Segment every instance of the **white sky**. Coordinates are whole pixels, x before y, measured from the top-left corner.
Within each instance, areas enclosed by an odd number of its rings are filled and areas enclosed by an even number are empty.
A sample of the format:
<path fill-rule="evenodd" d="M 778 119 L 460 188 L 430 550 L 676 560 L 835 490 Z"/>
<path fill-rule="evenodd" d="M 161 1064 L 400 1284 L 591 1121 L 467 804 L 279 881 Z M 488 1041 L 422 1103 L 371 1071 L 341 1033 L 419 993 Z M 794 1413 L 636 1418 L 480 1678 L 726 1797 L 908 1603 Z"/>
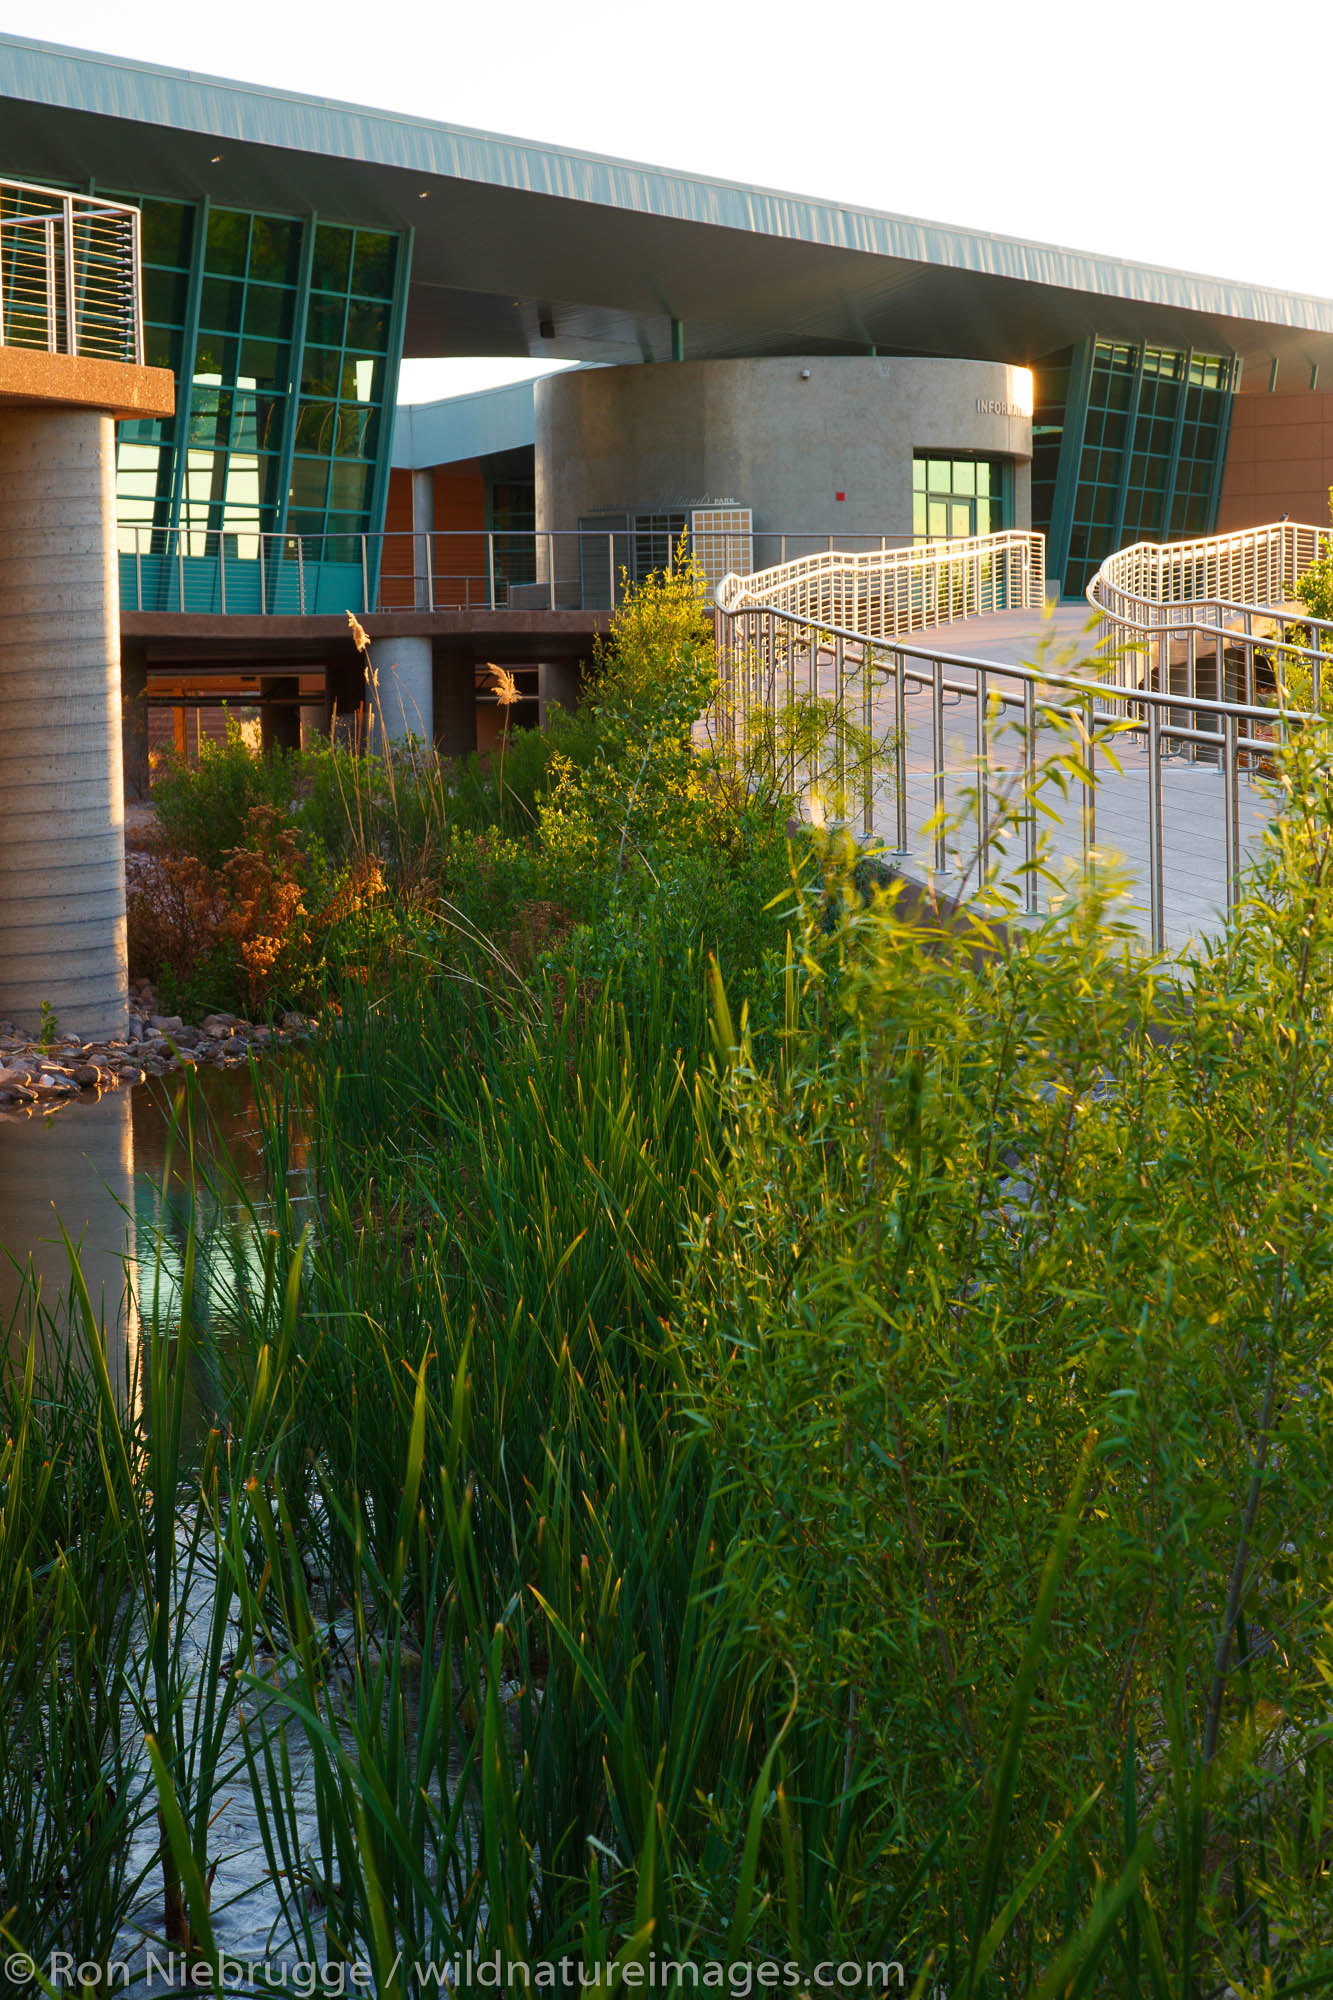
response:
<path fill-rule="evenodd" d="M 958 1 L 849 0 L 821 7 L 781 0 L 736 4 L 631 6 L 624 0 L 414 5 L 404 0 L 232 0 L 222 9 L 68 0 L 41 17 L 27 0 L 0 0 L 0 29 L 132 57 L 946 222 L 1321 295 L 1333 295 L 1333 228 L 1328 223 L 1330 163 L 1322 80 L 1333 29 L 1326 4 L 1289 0 L 1266 17 L 1221 1 L 1206 9 L 1188 0 L 1094 8 L 1076 0 Z M 539 371 L 511 362 L 411 364 L 402 392 L 417 400 Z"/>

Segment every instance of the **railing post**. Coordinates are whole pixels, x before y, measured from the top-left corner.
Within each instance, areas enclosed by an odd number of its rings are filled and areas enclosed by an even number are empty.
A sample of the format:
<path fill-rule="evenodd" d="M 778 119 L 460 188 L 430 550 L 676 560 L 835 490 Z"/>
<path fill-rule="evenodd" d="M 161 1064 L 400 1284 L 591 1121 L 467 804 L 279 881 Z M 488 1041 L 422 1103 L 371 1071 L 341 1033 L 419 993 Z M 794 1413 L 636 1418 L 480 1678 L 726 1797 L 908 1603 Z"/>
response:
<path fill-rule="evenodd" d="M 904 651 L 898 648 L 894 656 L 895 691 L 895 740 L 894 757 L 897 821 L 898 853 L 907 854 L 909 842 L 907 788 L 906 664 Z"/>
<path fill-rule="evenodd" d="M 976 672 L 976 726 L 978 773 L 977 803 L 978 845 L 980 864 L 979 884 L 983 891 L 989 879 L 989 806 L 987 756 L 988 748 L 988 680 L 985 668 L 978 665 Z"/>
<path fill-rule="evenodd" d="M 495 543 L 494 530 L 487 531 L 487 574 L 488 608 L 493 612 L 496 608 L 496 584 Z"/>
<path fill-rule="evenodd" d="M 1222 773 L 1224 784 L 1224 836 L 1227 910 L 1234 908 L 1237 899 L 1239 866 L 1237 718 L 1229 713 L 1222 716 Z"/>
<path fill-rule="evenodd" d="M 133 304 L 133 316 L 131 330 L 131 359 L 137 365 L 143 365 L 144 351 L 142 306 L 141 213 L 136 206 L 129 209 L 130 225 L 130 287 Z"/>
<path fill-rule="evenodd" d="M 225 562 L 226 558 L 226 536 L 224 531 L 219 529 L 218 533 L 219 541 L 219 579 L 220 613 L 225 616 L 227 611 Z"/>
<path fill-rule="evenodd" d="M 258 539 L 259 574 L 261 609 L 261 615 L 267 615 L 266 560 L 264 543 L 267 538 L 261 529 Z"/>
<path fill-rule="evenodd" d="M 1035 915 L 1038 909 L 1038 891 L 1036 867 L 1037 853 L 1037 807 L 1031 791 L 1037 756 L 1037 733 L 1035 687 L 1032 682 L 1024 680 L 1023 687 L 1024 719 L 1023 727 L 1025 792 L 1026 806 L 1023 817 L 1025 880 L 1025 907 L 1028 913 Z"/>
<path fill-rule="evenodd" d="M 176 532 L 177 550 L 178 596 L 178 609 L 182 614 L 185 610 L 185 578 L 184 561 L 183 530 L 178 529 Z"/>
<path fill-rule="evenodd" d="M 296 538 L 298 579 L 298 602 L 300 615 L 304 616 L 305 612 L 304 577 L 304 569 L 303 550 L 304 536 L 299 534 Z"/>
<path fill-rule="evenodd" d="M 78 355 L 73 216 L 73 199 L 67 195 L 62 202 L 64 264 L 64 291 L 66 322 L 66 350 L 73 358 Z"/>
<path fill-rule="evenodd" d="M 136 610 L 142 611 L 143 607 L 142 546 L 142 530 L 136 527 L 135 537 Z"/>
<path fill-rule="evenodd" d="M 556 607 L 554 532 L 547 530 L 548 580 L 549 608 L 553 611 Z M 614 576 L 612 572 L 612 588 L 611 601 L 614 608 Z"/>
<path fill-rule="evenodd" d="M 1086 735 L 1085 758 L 1086 775 L 1082 787 L 1082 845 L 1083 865 L 1091 873 L 1094 867 L 1096 832 L 1095 710 L 1092 697 L 1084 706 L 1084 723 Z"/>
<path fill-rule="evenodd" d="M 371 608 L 369 586 L 368 536 L 364 531 L 360 538 L 360 555 L 362 586 L 363 615 L 369 615 Z M 383 552 L 381 552 L 380 574 L 383 572 Z"/>
<path fill-rule="evenodd" d="M 862 705 L 862 753 L 866 767 L 866 782 L 863 795 L 863 836 L 868 839 L 873 838 L 875 827 L 875 768 L 873 754 L 869 754 L 872 745 L 874 652 L 866 643 L 861 650 Z M 845 791 L 846 780 L 844 739 L 840 784 Z"/>
<path fill-rule="evenodd" d="M 1149 805 L 1148 850 L 1150 925 L 1152 950 L 1164 951 L 1166 939 L 1164 909 L 1162 833 L 1161 711 L 1157 702 L 1151 700 L 1148 705 L 1148 783 Z"/>
<path fill-rule="evenodd" d="M 947 858 L 944 824 L 946 793 L 944 768 L 943 671 L 941 660 L 936 656 L 932 661 L 932 766 L 934 810 L 932 816 L 935 822 L 934 839 L 935 869 L 943 874 Z"/>
<path fill-rule="evenodd" d="M 58 353 L 56 306 L 54 218 L 49 216 L 44 219 L 42 233 L 44 241 L 46 307 L 48 338 L 47 346 L 50 353 Z"/>

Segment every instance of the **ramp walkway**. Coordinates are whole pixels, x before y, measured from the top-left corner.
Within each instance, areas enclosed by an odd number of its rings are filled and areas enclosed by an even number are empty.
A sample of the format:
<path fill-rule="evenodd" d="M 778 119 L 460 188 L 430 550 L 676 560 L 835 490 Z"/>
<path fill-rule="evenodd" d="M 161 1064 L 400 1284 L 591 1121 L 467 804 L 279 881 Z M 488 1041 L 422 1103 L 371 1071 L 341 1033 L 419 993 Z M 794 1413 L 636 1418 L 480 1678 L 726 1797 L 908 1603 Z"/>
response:
<path fill-rule="evenodd" d="M 1333 631 L 1292 610 L 1295 581 L 1328 544 L 1328 533 L 1286 523 L 1200 544 L 1139 545 L 1108 560 L 1082 603 L 1045 607 L 1041 558 L 1016 566 L 1012 537 L 993 537 L 993 554 L 973 543 L 897 552 L 893 582 L 901 629 L 877 610 L 887 595 L 870 574 L 875 558 L 847 558 L 840 580 L 829 556 L 768 573 L 724 579 L 717 592 L 721 694 L 715 726 L 736 741 L 773 723 L 799 694 L 815 694 L 828 704 L 829 735 L 813 758 L 787 757 L 788 777 L 814 811 L 833 808 L 947 894 L 971 896 L 1001 884 L 1030 912 L 1045 908 L 1088 868 L 1123 887 L 1122 913 L 1152 947 L 1180 949 L 1220 928 L 1273 811 L 1272 756 L 1288 730 L 1310 716 L 1279 704 L 1278 684 L 1302 669 L 1316 707 Z M 1019 802 L 1027 774 L 1064 754 L 1076 767 L 1043 782 L 1040 821 Z M 944 621 L 910 613 L 943 606 L 964 613 Z"/>

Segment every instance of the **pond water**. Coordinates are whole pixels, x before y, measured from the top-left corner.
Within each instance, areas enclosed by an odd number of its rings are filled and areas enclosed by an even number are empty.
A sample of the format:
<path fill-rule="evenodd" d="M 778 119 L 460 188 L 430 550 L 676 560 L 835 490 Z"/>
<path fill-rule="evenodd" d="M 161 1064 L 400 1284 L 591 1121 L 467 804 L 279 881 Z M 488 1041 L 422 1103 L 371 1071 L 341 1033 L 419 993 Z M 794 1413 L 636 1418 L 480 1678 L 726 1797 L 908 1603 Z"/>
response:
<path fill-rule="evenodd" d="M 170 1321 L 192 1193 L 185 1142 L 187 1079 L 168 1075 L 127 1090 L 109 1091 L 94 1103 L 76 1102 L 52 1116 L 0 1117 L 0 1328 L 10 1328 L 11 1348 L 31 1324 L 34 1283 L 45 1305 L 62 1312 L 68 1297 L 71 1266 L 61 1230 L 77 1245 L 89 1292 L 109 1332 L 116 1328 L 114 1352 L 122 1367 L 143 1315 Z M 262 1218 L 266 1188 L 254 1083 L 249 1068 L 199 1071 L 188 1085 L 196 1144 L 195 1209 L 197 1227 L 230 1255 L 244 1252 L 250 1202 Z M 303 1193 L 304 1157 L 300 1144 L 292 1144 L 291 1174 Z"/>
<path fill-rule="evenodd" d="M 255 1081 L 247 1068 L 162 1078 L 70 1106 L 54 1116 L 0 1119 L 0 1252 L 0 1328 L 8 1327 L 11 1354 L 32 1326 L 32 1284 L 58 1319 L 67 1310 L 70 1267 L 60 1225 L 77 1245 L 90 1294 L 103 1315 L 113 1376 L 126 1384 L 140 1327 L 154 1317 L 165 1327 L 174 1319 L 184 1243 L 192 1206 L 202 1258 L 201 1290 L 225 1299 L 235 1259 L 253 1256 L 256 1225 L 262 1227 L 268 1203 Z M 213 1827 L 215 1929 L 220 1948 L 253 1960 L 291 1957 L 294 1942 L 282 1926 L 282 1899 L 269 1876 L 260 1822 L 243 1769 L 243 1742 L 235 1724 L 227 1725 L 221 1765 L 228 1774 Z M 128 1877 L 145 1876 L 141 1898 L 117 1943 L 114 1957 L 142 1972 L 163 1954 L 157 1820 L 147 1813 L 132 1833 Z M 299 1731 L 288 1733 L 289 1819 L 299 1849 L 317 1849 L 317 1815 L 310 1760 Z M 211 1606 L 211 1569 L 203 1564 L 172 1613 L 186 1667 L 201 1665 Z M 297 1203 L 308 1201 L 300 1138 L 289 1138 L 290 1174 Z M 188 1097 L 195 1134 L 197 1169 L 192 1182 L 183 1141 Z"/>

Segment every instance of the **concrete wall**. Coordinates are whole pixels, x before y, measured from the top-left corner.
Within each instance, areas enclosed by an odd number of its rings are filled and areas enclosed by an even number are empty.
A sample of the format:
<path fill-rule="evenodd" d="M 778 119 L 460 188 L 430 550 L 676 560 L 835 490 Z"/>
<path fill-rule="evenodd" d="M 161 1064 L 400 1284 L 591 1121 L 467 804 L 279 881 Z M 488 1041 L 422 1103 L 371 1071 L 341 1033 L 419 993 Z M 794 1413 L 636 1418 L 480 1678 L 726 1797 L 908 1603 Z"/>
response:
<path fill-rule="evenodd" d="M 851 538 L 913 535 L 912 458 L 915 451 L 995 454 L 1016 459 L 1014 526 L 1030 525 L 1031 371 L 1006 364 L 946 359 L 798 357 L 656 364 L 570 372 L 540 380 L 536 388 L 536 507 L 539 526 L 575 527 L 580 517 L 602 512 L 684 509 L 708 500 L 729 499 L 753 509 L 756 530 Z"/>
<path fill-rule="evenodd" d="M 1333 483 L 1333 392 L 1281 392 L 1239 395 L 1234 402 L 1230 438 L 1219 507 L 1218 532 L 1276 521 L 1285 513 L 1295 520 L 1323 527 L 1329 521 L 1329 488 Z"/>

